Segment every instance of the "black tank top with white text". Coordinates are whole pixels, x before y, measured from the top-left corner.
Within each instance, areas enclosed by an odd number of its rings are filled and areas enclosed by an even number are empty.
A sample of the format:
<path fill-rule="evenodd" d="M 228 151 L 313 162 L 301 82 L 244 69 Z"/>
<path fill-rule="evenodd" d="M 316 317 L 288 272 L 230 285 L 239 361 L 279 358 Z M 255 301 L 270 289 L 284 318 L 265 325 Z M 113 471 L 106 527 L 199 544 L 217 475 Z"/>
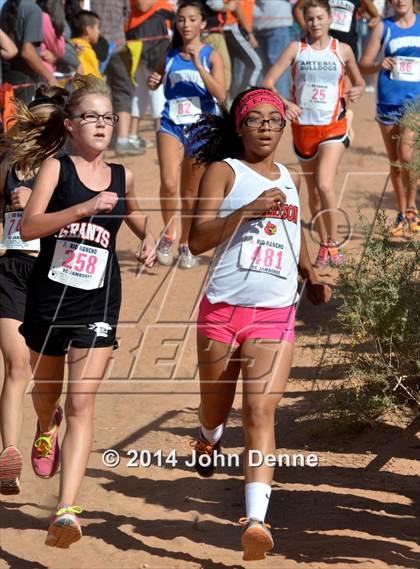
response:
<path fill-rule="evenodd" d="M 115 249 L 117 234 L 126 213 L 125 192 L 125 168 L 118 164 L 109 164 L 111 171 L 111 181 L 109 187 L 102 191 L 115 192 L 120 198 L 111 213 L 103 213 L 69 224 L 54 234 L 41 239 L 41 250 L 34 267 L 26 305 L 25 322 L 33 322 L 71 324 L 82 324 L 98 319 L 116 326 L 121 302 L 121 282 L 120 271 Z M 53 213 L 84 202 L 101 193 L 90 189 L 80 180 L 75 165 L 68 154 L 58 157 L 60 164 L 59 180 L 45 213 Z"/>

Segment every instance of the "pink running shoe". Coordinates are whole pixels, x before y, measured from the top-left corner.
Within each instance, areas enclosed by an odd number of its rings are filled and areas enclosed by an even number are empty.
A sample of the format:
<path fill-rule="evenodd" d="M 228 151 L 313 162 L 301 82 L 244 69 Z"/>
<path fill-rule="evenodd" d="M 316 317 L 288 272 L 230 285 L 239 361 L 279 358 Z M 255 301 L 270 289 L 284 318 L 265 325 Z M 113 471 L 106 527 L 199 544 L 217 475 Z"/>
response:
<path fill-rule="evenodd" d="M 320 268 L 326 268 L 329 264 L 329 251 L 328 244 L 325 244 L 321 243 L 315 263 L 315 267 Z"/>
<path fill-rule="evenodd" d="M 0 455 L 0 493 L 9 495 L 20 494 L 20 485 L 19 481 L 23 463 L 22 457 L 18 449 L 14 446 L 9 446 L 4 449 Z"/>
<path fill-rule="evenodd" d="M 59 509 L 52 515 L 45 544 L 52 547 L 56 547 L 66 549 L 72 544 L 81 539 L 82 535 L 79 518 L 75 515 L 83 512 L 82 508 L 78 506 L 69 506 L 65 505 Z"/>
<path fill-rule="evenodd" d="M 343 264 L 344 262 L 344 255 L 335 241 L 330 241 L 328 245 L 330 264 L 333 267 L 337 267 Z"/>
<path fill-rule="evenodd" d="M 57 471 L 59 463 L 58 429 L 63 417 L 63 411 L 60 406 L 56 409 L 54 417 L 56 425 L 50 432 L 40 432 L 39 423 L 37 425 L 37 429 L 31 453 L 31 460 L 33 469 L 36 475 L 42 478 L 51 478 Z"/>

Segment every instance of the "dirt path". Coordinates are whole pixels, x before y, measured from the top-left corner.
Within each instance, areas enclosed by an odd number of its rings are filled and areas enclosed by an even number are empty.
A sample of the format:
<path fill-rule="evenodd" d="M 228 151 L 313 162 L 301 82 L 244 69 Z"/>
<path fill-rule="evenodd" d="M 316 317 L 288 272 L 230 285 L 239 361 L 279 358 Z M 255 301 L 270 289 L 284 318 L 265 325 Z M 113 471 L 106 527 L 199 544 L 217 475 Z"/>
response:
<path fill-rule="evenodd" d="M 102 569 L 179 568 L 232 569 L 246 566 L 272 569 L 341 568 L 410 568 L 420 567 L 420 549 L 415 546 L 418 525 L 415 515 L 419 468 L 415 460 L 420 444 L 416 435 L 420 423 L 391 425 L 347 439 L 314 434 L 315 421 L 311 416 L 318 402 L 341 377 L 342 369 L 332 376 L 324 369 L 325 354 L 339 338 L 332 322 L 335 305 L 316 309 L 303 300 L 299 308 L 297 327 L 298 339 L 291 379 L 277 414 L 277 438 L 281 454 L 316 453 L 319 467 L 281 467 L 276 472 L 268 516 L 277 546 L 266 562 L 243 564 L 240 551 L 238 518 L 244 515 L 241 468 L 225 467 L 209 480 L 202 480 L 185 463 L 190 453 L 189 443 L 197 428 L 198 389 L 194 340 L 194 313 L 210 258 L 204 255 L 200 268 L 186 272 L 158 268 L 138 278 L 133 254 L 136 242 L 124 228 L 118 243 L 124 290 L 119 349 L 97 401 L 93 450 L 79 501 L 83 508 L 84 539 L 66 552 L 43 546 L 50 508 L 55 504 L 59 478 L 44 482 L 33 475 L 28 460 L 36 420 L 29 395 L 25 399 L 25 426 L 21 448 L 26 459 L 20 496 L 1 499 L 1 568 L 28 569 Z M 340 176 L 341 206 L 356 223 L 359 210 L 372 221 L 378 205 L 393 208 L 394 201 L 390 187 L 385 191 L 387 163 L 378 129 L 372 118 L 374 113 L 374 96 L 368 95 L 356 108 L 355 131 L 357 135 L 354 147 L 345 153 Z M 145 207 L 150 207 L 155 233 L 161 228 L 158 210 L 158 169 L 154 149 L 141 158 L 125 162 L 135 170 L 138 189 Z M 129 449 L 155 451 L 161 449 L 164 458 L 175 448 L 179 465 L 160 467 L 155 456 L 150 467 L 127 467 Z M 225 453 L 239 453 L 243 440 L 240 422 L 240 388 L 224 440 Z M 102 451 L 113 448 L 121 452 L 122 462 L 115 469 L 102 465 Z M 296 164 L 288 132 L 278 159 L 289 165 Z M 303 202 L 303 219 L 309 221 L 307 204 Z M 358 247 L 357 231 L 350 247 Z M 332 279 L 334 273 L 327 271 L 325 279 Z"/>

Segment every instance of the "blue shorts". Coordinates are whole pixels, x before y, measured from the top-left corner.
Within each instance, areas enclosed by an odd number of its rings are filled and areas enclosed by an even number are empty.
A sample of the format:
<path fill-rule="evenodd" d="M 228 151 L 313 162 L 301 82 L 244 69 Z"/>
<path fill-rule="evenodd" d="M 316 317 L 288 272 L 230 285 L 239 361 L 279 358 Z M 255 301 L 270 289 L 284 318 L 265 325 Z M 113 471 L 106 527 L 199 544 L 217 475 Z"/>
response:
<path fill-rule="evenodd" d="M 378 102 L 377 104 L 376 121 L 382 124 L 387 125 L 394 125 L 399 123 L 405 112 L 406 104 L 396 105 L 382 104 Z"/>
<path fill-rule="evenodd" d="M 193 142 L 190 135 L 186 132 L 188 127 L 192 125 L 177 125 L 171 120 L 165 117 L 162 117 L 160 123 L 160 128 L 158 133 L 168 134 L 178 139 L 180 143 L 184 146 L 185 152 L 187 156 L 191 156 L 193 153 L 195 151 L 202 146 L 206 142 L 197 139 Z"/>

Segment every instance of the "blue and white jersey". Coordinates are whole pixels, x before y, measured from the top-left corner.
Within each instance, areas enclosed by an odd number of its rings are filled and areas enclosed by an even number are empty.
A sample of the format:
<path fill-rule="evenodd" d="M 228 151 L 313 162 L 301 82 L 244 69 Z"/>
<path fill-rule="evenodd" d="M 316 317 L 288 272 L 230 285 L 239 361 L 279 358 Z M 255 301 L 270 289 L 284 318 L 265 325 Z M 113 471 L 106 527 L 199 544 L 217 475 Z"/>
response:
<path fill-rule="evenodd" d="M 396 25 L 393 18 L 383 19 L 383 28 L 382 45 L 385 57 L 392 57 L 396 59 L 396 63 L 392 71 L 381 69 L 378 76 L 377 102 L 383 108 L 389 105 L 393 107 L 413 102 L 420 96 L 420 16 L 416 15 L 415 24 L 409 28 L 402 28 Z"/>
<path fill-rule="evenodd" d="M 219 114 L 216 100 L 208 91 L 199 72 L 191 60 L 187 60 L 182 57 L 179 47 L 168 52 L 165 62 L 165 73 L 163 82 L 166 101 L 163 112 L 162 117 L 170 120 L 179 125 L 187 125 L 195 123 L 203 113 Z M 210 57 L 213 50 L 212 46 L 204 45 L 200 52 L 200 60 L 204 68 L 210 73 L 211 68 Z"/>

